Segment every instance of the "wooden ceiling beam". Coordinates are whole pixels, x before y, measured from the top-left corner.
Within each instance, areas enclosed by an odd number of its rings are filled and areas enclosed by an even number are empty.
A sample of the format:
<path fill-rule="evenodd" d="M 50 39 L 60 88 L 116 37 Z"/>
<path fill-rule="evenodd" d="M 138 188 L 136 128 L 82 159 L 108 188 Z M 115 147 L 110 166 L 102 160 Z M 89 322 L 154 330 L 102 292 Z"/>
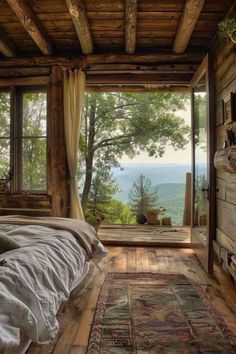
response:
<path fill-rule="evenodd" d="M 179 64 L 186 64 L 191 65 L 200 64 L 205 55 L 203 52 L 193 51 L 195 52 L 186 52 L 182 54 L 169 53 L 141 54 L 130 55 L 126 54 L 101 54 L 82 56 L 75 57 L 49 56 L 27 57 L 7 58 L 0 58 L 0 63 L 1 67 L 24 66 L 61 66 L 73 68 L 76 67 L 87 70 L 91 66 L 95 64 L 130 64 L 145 65 L 149 64 L 158 65 L 162 63 L 174 65 Z"/>
<path fill-rule="evenodd" d="M 0 30 L 0 52 L 6 56 L 7 57 L 13 57 L 15 56 L 15 52 L 13 44 L 12 44 L 6 36 L 4 31 L 1 28 Z"/>
<path fill-rule="evenodd" d="M 125 9 L 126 15 L 125 36 L 125 47 L 126 53 L 131 54 L 135 53 L 136 41 L 136 35 L 137 15 L 137 1 L 139 0 L 126 0 L 126 5 Z"/>
<path fill-rule="evenodd" d="M 39 76 L 43 76 L 50 75 L 50 68 L 48 67 L 18 67 L 16 68 L 8 68 L 6 71 L 6 68 L 0 68 L 0 78 L 11 78 L 24 77 Z"/>
<path fill-rule="evenodd" d="M 194 65 L 186 64 L 165 64 L 155 65 L 151 64 L 147 65 L 143 64 L 139 65 L 135 64 L 121 64 L 95 64 L 89 65 L 86 69 L 85 67 L 86 72 L 92 74 L 101 73 L 105 74 L 106 73 L 137 73 L 135 74 L 154 73 L 164 74 L 167 73 L 194 73 L 198 66 L 199 65 L 193 64 Z"/>
<path fill-rule="evenodd" d="M 186 0 L 185 7 L 181 18 L 179 24 L 175 38 L 173 46 L 173 49 L 175 53 L 182 53 L 185 51 L 193 31 L 201 11 L 204 4 L 205 0 Z"/>
<path fill-rule="evenodd" d="M 104 85 L 102 86 L 86 86 L 86 91 L 89 92 L 175 92 L 188 93 L 192 92 L 190 86 L 166 86 L 150 85 L 130 86 L 126 85 L 112 86 L 108 86 Z"/>
<path fill-rule="evenodd" d="M 67 5 L 75 27 L 79 40 L 82 50 L 83 54 L 91 54 L 93 51 L 93 43 L 86 12 L 84 5 L 83 0 L 66 0 Z"/>
<path fill-rule="evenodd" d="M 126 84 L 130 85 L 151 84 L 156 84 L 167 85 L 165 84 L 185 85 L 189 84 L 190 80 L 193 76 L 190 74 L 175 74 L 169 73 L 171 74 L 139 74 L 141 75 L 133 74 L 91 74 L 86 74 L 86 86 L 93 85 L 91 86 L 98 85 L 104 85 L 102 84 L 111 85 L 119 85 Z"/>
<path fill-rule="evenodd" d="M 21 23 L 44 55 L 50 55 L 52 54 L 52 50 L 51 46 L 44 33 L 36 17 L 24 0 L 7 0 L 7 2 L 19 19 Z"/>

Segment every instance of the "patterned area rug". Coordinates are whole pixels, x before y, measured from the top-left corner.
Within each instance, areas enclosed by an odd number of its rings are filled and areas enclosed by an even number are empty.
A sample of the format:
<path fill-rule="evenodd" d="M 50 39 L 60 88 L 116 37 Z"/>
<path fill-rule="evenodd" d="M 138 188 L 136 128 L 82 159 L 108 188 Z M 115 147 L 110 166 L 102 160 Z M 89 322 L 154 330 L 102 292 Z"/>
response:
<path fill-rule="evenodd" d="M 216 310 L 207 300 L 200 287 L 193 283 L 181 274 L 130 273 L 108 273 L 100 293 L 87 352 L 89 354 L 105 354 L 120 353 L 141 354 L 148 353 L 155 354 L 159 353 L 163 354 L 224 353 L 236 353 L 236 339 Z"/>

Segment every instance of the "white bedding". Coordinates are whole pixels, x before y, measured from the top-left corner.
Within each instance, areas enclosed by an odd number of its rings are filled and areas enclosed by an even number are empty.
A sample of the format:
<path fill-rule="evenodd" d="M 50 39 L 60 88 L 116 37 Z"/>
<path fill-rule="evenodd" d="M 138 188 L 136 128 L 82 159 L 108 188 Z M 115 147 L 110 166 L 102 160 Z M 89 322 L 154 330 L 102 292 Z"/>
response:
<path fill-rule="evenodd" d="M 0 228 L 15 240 L 21 244 L 21 248 L 1 254 L 0 259 L 6 258 L 6 266 L 0 268 L 0 353 L 8 352 L 7 348 L 19 347 L 21 334 L 25 334 L 33 341 L 37 343 L 44 344 L 49 342 L 54 338 L 58 331 L 59 325 L 56 318 L 56 314 L 62 302 L 68 299 L 70 293 L 82 280 L 87 273 L 89 267 L 86 258 L 85 252 L 76 239 L 69 231 L 56 230 L 43 226 L 29 225 L 25 226 L 7 225 L 3 224 Z M 105 249 L 99 243 L 97 252 L 97 256 L 104 255 Z"/>

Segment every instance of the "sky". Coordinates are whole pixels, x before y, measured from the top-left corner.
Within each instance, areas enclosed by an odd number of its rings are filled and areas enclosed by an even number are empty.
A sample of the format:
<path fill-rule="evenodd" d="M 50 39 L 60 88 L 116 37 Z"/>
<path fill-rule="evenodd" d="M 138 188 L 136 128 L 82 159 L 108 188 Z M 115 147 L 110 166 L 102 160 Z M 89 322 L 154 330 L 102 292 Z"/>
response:
<path fill-rule="evenodd" d="M 183 150 L 179 150 L 175 151 L 171 146 L 168 146 L 164 155 L 160 158 L 149 157 L 148 154 L 147 154 L 143 152 L 136 156 L 135 158 L 131 159 L 127 156 L 125 155 L 120 159 L 120 163 L 126 164 L 126 163 L 130 164 L 145 163 L 158 163 L 165 164 L 178 163 L 191 164 L 191 141 L 190 141 Z M 191 125 L 191 108 L 190 103 L 186 106 L 186 110 L 180 110 L 176 111 L 176 115 L 183 118 L 185 120 L 186 124 Z"/>

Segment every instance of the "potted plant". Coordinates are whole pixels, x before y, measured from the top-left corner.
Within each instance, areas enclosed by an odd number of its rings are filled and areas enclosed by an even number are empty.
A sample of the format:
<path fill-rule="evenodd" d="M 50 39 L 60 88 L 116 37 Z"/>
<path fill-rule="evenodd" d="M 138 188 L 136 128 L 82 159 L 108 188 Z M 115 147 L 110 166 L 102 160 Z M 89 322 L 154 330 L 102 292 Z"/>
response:
<path fill-rule="evenodd" d="M 136 220 L 138 224 L 145 224 L 146 222 L 146 218 L 144 214 L 142 213 L 138 213 L 136 216 Z"/>
<path fill-rule="evenodd" d="M 163 207 L 158 207 L 160 208 L 150 209 L 148 210 L 146 214 L 146 216 L 147 224 L 156 225 L 160 225 L 160 220 L 158 218 L 159 215 L 163 215 L 165 213 L 166 209 Z"/>

